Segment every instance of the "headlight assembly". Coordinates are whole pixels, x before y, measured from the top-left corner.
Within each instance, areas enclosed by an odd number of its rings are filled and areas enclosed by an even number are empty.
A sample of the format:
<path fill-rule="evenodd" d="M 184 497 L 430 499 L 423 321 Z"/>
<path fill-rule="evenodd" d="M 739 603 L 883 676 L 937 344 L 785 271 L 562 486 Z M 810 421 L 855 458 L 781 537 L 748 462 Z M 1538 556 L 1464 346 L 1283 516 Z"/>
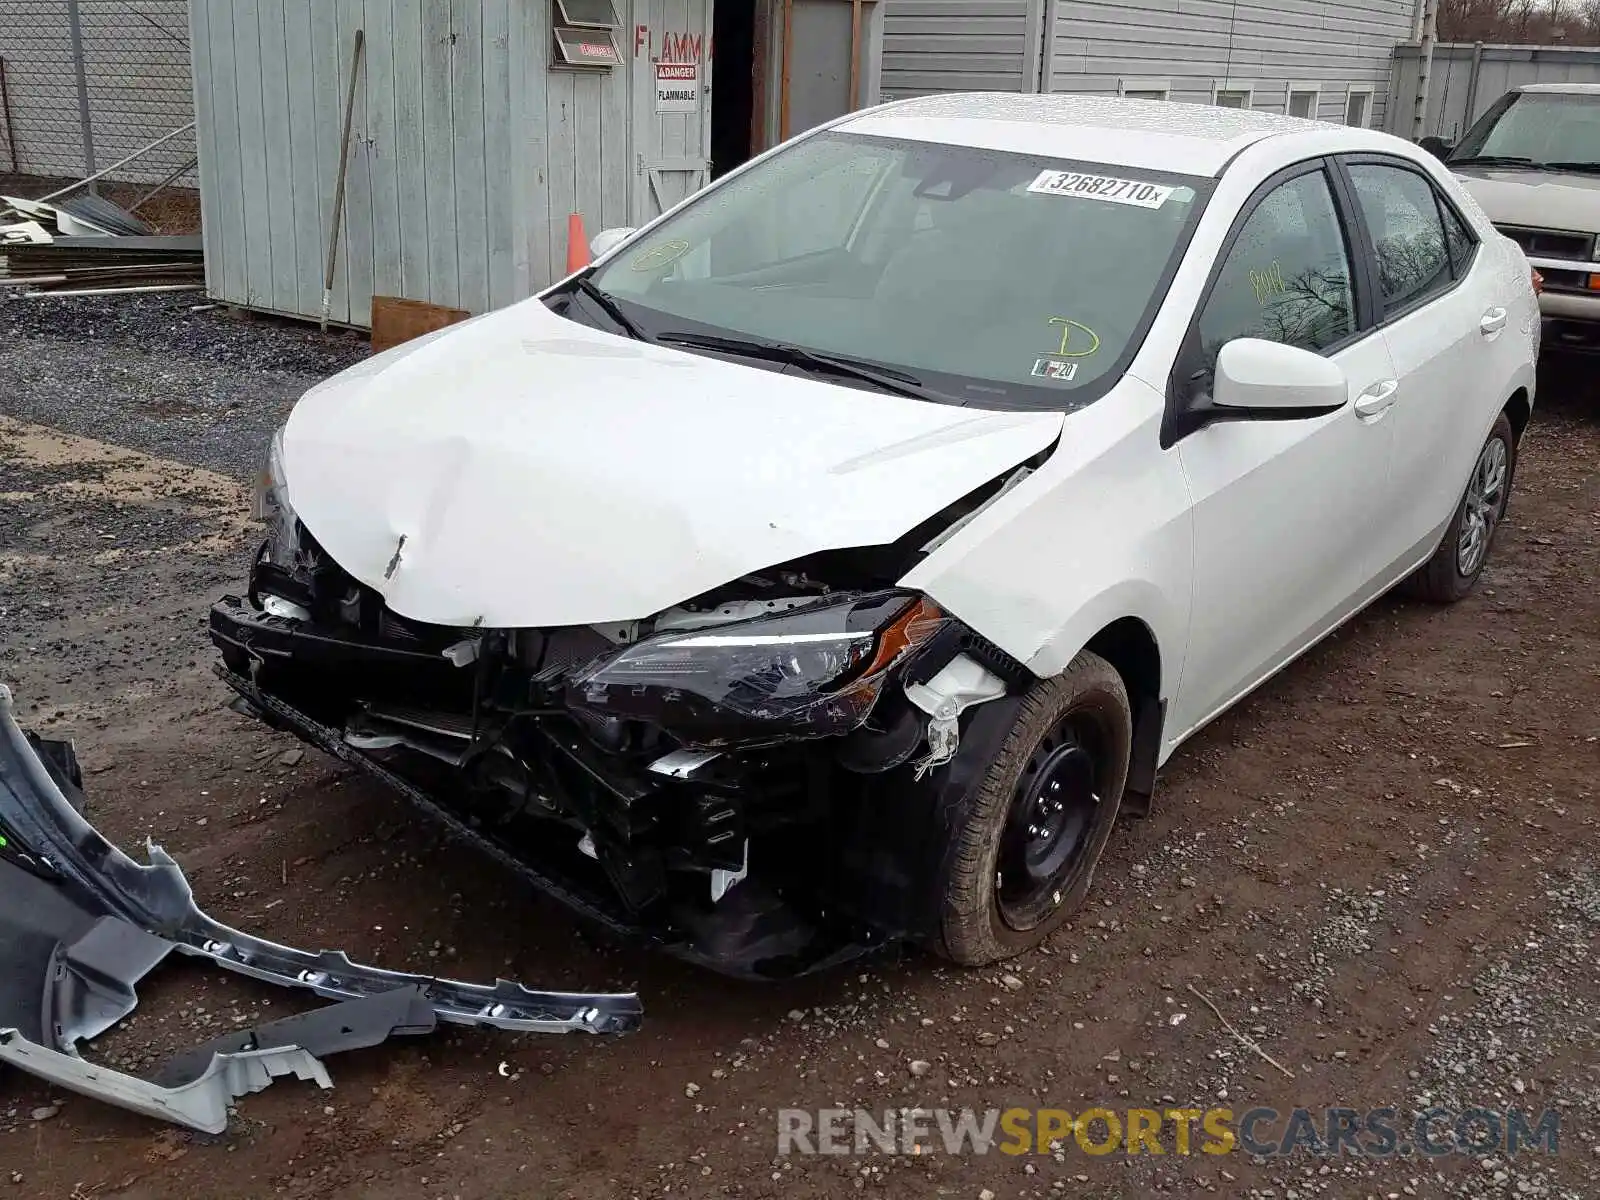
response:
<path fill-rule="evenodd" d="M 599 661 L 572 681 L 567 698 L 574 707 L 654 722 L 688 744 L 711 745 L 734 741 L 826 736 L 846 733 L 864 723 L 893 667 L 935 634 L 947 618 L 930 601 L 901 591 L 846 595 L 776 615 L 650 638 Z"/>
<path fill-rule="evenodd" d="M 270 563 L 289 570 L 296 564 L 299 547 L 298 520 L 287 499 L 283 444 L 284 428 L 280 426 L 269 440 L 262 466 L 256 480 L 255 497 L 255 516 L 267 526 L 266 558 Z"/>

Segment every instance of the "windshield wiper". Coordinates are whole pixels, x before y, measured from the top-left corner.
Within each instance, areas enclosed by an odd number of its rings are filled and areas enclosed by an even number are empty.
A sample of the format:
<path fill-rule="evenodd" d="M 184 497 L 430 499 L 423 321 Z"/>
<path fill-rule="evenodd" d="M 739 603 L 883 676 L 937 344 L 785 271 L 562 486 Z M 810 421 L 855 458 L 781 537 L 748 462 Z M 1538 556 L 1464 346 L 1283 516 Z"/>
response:
<path fill-rule="evenodd" d="M 575 289 L 594 303 L 631 338 L 642 341 L 652 341 L 642 330 L 622 309 L 612 296 L 594 284 L 588 275 L 578 277 L 574 284 Z"/>
<path fill-rule="evenodd" d="M 1500 155 L 1473 155 L 1460 158 L 1448 159 L 1447 166 L 1474 165 L 1524 167 L 1531 169 L 1545 169 L 1548 165 L 1527 157 Z"/>
<path fill-rule="evenodd" d="M 1600 162 L 1588 161 L 1553 161 L 1542 165 L 1550 169 L 1576 173 L 1591 173 L 1600 174 Z"/>
<path fill-rule="evenodd" d="M 657 336 L 660 343 L 722 352 L 796 366 L 813 373 L 834 375 L 872 384 L 883 391 L 908 397 L 954 403 L 961 401 L 928 388 L 912 375 L 875 367 L 849 359 L 788 344 L 758 340 L 688 332 L 668 332 Z"/>

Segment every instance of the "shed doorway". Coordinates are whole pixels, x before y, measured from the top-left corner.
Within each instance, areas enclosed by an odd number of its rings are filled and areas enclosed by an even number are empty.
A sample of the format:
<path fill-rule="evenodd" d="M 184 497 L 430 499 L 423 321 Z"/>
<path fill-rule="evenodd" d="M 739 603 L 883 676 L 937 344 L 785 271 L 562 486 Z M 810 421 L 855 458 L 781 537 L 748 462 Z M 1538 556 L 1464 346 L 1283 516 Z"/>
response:
<path fill-rule="evenodd" d="M 711 65 L 715 69 L 711 91 L 711 147 L 710 178 L 716 179 L 741 165 L 754 155 L 756 139 L 756 79 L 760 68 L 756 56 L 756 25 L 758 4 L 753 0 L 714 0 L 712 46 L 717 54 Z"/>

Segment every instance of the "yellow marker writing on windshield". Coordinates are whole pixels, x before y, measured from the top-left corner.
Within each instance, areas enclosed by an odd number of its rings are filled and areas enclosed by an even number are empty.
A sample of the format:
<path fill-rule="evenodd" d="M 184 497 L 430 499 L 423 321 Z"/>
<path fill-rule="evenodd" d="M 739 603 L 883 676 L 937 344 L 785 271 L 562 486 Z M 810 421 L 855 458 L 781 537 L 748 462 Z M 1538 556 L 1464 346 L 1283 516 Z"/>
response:
<path fill-rule="evenodd" d="M 1101 344 L 1099 336 L 1091 329 L 1082 323 L 1058 316 L 1052 316 L 1047 323 L 1054 325 L 1059 323 L 1063 328 L 1057 356 L 1068 358 L 1086 358 L 1097 352 Z M 1090 343 L 1086 349 L 1073 351 L 1069 348 L 1074 328 L 1089 336 Z"/>

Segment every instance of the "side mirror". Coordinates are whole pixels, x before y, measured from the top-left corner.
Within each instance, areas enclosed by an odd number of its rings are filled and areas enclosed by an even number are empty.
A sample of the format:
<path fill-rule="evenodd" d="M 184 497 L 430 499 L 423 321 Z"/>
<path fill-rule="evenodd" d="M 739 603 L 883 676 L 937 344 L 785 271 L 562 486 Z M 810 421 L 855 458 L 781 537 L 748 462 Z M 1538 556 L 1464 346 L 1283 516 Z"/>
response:
<path fill-rule="evenodd" d="M 1422 138 L 1418 142 L 1419 148 L 1443 160 L 1453 151 L 1455 145 L 1442 137 L 1430 135 Z"/>
<path fill-rule="evenodd" d="M 598 259 L 632 235 L 636 230 L 631 227 L 618 227 L 601 231 L 592 238 L 590 244 L 590 251 L 593 258 Z"/>
<path fill-rule="evenodd" d="M 1342 369 L 1329 359 L 1300 348 L 1264 340 L 1245 338 L 1226 343 L 1218 354 L 1211 404 L 1222 411 L 1211 414 L 1218 419 L 1289 419 L 1317 417 L 1340 410 L 1348 401 L 1348 382 Z"/>

